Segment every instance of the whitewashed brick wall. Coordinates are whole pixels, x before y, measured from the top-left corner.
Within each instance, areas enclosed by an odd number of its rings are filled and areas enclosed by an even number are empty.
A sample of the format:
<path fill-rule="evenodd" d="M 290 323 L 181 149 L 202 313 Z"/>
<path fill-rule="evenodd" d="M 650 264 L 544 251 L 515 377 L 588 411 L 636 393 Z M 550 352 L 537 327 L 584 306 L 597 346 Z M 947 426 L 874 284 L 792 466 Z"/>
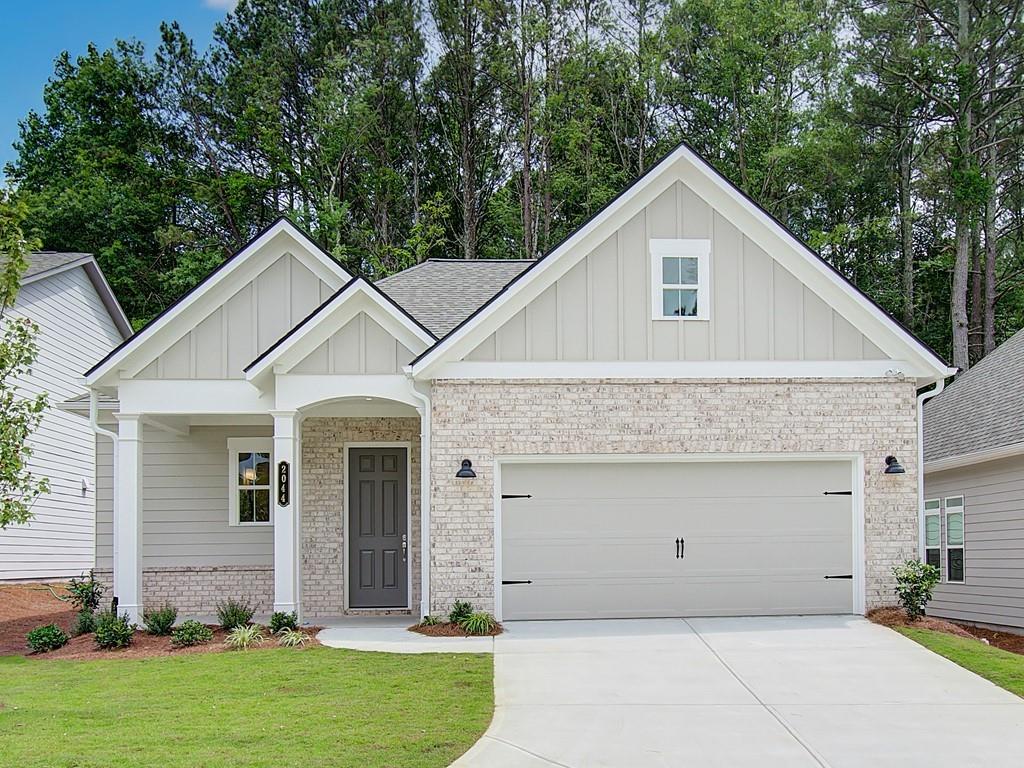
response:
<path fill-rule="evenodd" d="M 770 380 L 656 381 L 623 380 L 563 381 L 485 381 L 441 380 L 433 383 L 432 404 L 431 612 L 445 612 L 455 599 L 468 599 L 481 609 L 494 610 L 493 463 L 494 455 L 694 453 L 859 452 L 865 459 L 865 517 L 866 595 L 868 608 L 894 602 L 890 566 L 915 555 L 917 531 L 916 470 L 916 408 L 914 383 L 901 378 L 836 381 Z M 903 475 L 883 475 L 884 457 L 895 453 L 908 472 Z M 453 477 L 463 458 L 472 459 L 477 478 L 462 481 Z"/>
<path fill-rule="evenodd" d="M 271 613 L 273 609 L 273 568 L 269 566 L 183 566 L 146 569 L 143 574 L 143 610 L 153 610 L 168 602 L 179 610 L 179 619 L 214 615 L 218 604 L 231 598 L 247 602 L 261 615 Z M 112 571 L 96 571 L 96 578 L 107 586 L 101 607 L 108 607 L 112 594 Z"/>

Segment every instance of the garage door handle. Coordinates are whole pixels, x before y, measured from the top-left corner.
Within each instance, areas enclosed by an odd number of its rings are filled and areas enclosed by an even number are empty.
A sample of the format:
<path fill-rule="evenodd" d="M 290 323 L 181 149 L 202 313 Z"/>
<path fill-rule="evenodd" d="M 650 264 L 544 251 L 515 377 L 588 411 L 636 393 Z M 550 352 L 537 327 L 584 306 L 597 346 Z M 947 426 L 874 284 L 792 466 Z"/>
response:
<path fill-rule="evenodd" d="M 685 540 L 682 538 L 678 538 L 675 540 L 676 548 L 676 559 L 681 559 L 684 557 L 685 547 Z"/>
<path fill-rule="evenodd" d="M 828 575 L 824 576 L 825 580 L 834 579 L 852 579 L 854 575 L 850 574 L 843 575 Z"/>

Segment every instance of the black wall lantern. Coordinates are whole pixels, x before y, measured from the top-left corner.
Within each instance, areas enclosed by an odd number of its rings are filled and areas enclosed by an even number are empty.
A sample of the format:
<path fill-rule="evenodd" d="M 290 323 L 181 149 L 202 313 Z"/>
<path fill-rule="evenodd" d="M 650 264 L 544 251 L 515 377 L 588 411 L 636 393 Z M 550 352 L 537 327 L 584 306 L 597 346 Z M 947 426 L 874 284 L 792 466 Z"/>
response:
<path fill-rule="evenodd" d="M 901 474 L 905 473 L 905 470 L 896 457 L 892 455 L 890 455 L 885 458 L 886 469 L 884 471 L 885 474 Z"/>
<path fill-rule="evenodd" d="M 464 459 L 462 462 L 461 467 L 456 474 L 456 478 L 475 478 L 476 474 L 472 467 L 472 462 L 468 459 Z"/>

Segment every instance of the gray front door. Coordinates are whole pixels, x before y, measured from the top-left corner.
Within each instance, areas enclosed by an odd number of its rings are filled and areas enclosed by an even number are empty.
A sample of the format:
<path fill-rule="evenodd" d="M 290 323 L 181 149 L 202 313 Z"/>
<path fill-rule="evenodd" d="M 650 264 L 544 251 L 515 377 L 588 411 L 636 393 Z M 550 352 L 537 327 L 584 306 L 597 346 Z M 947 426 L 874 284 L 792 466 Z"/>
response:
<path fill-rule="evenodd" d="M 407 453 L 406 448 L 352 448 L 349 453 L 348 482 L 349 506 L 348 534 L 349 572 L 349 608 L 403 608 L 408 606 Z"/>

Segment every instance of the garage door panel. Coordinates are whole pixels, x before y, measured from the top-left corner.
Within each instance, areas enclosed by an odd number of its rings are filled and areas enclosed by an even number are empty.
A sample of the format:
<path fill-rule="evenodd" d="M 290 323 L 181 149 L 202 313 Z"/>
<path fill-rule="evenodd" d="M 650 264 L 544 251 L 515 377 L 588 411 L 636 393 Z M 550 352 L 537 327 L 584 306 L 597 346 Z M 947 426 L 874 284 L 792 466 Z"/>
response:
<path fill-rule="evenodd" d="M 851 580 L 825 580 L 826 575 L 848 575 L 852 569 L 852 525 L 850 496 L 823 496 L 823 490 L 848 490 L 851 468 L 844 462 L 675 463 L 506 465 L 503 469 L 503 493 L 530 493 L 531 499 L 508 499 L 502 505 L 502 580 L 531 582 L 502 587 L 504 618 L 552 618 L 737 615 L 851 612 L 853 603 Z M 679 558 L 676 539 L 685 541 Z"/>

